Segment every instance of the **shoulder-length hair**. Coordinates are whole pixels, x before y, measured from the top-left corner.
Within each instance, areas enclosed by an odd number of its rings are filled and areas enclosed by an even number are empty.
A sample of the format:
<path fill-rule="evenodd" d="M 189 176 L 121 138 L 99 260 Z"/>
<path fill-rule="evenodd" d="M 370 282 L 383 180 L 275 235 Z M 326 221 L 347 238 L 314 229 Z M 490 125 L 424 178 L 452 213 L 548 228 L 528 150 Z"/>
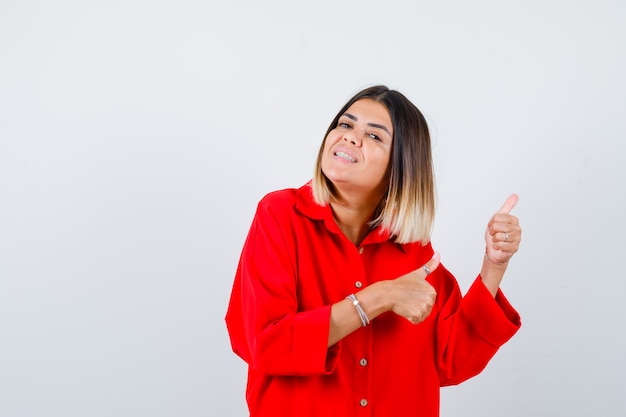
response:
<path fill-rule="evenodd" d="M 372 227 L 379 225 L 393 236 L 396 243 L 408 243 L 420 241 L 423 245 L 429 241 L 434 221 L 435 211 L 435 184 L 429 130 L 425 119 L 420 110 L 402 94 L 385 86 L 372 86 L 358 93 L 345 104 L 330 124 L 319 149 L 312 185 L 314 199 L 320 205 L 325 205 L 337 197 L 332 182 L 323 174 L 321 165 L 325 141 L 328 135 L 337 125 L 339 119 L 354 102 L 363 99 L 370 99 L 384 105 L 389 112 L 393 129 L 388 188 L 375 213 L 375 217 L 371 223 Z"/>

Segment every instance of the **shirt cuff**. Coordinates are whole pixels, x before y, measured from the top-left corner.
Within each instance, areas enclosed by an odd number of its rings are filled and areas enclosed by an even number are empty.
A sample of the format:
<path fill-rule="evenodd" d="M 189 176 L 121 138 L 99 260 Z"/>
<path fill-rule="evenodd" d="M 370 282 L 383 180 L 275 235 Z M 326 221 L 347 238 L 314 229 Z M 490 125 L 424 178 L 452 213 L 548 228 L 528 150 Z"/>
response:
<path fill-rule="evenodd" d="M 301 353 L 300 357 L 302 361 L 310 363 L 311 368 L 302 370 L 306 374 L 331 374 L 334 370 L 338 361 L 340 346 L 340 342 L 328 348 L 328 340 L 330 321 L 331 306 L 323 306 L 325 307 L 298 314 L 296 321 L 300 321 L 300 326 L 296 325 L 295 338 L 294 343 L 296 347 Z"/>
<path fill-rule="evenodd" d="M 463 310 L 470 320 L 476 330 L 481 336 L 485 340 L 492 345 L 498 347 L 502 345 L 512 337 L 518 330 L 521 326 L 521 319 L 517 311 L 513 308 L 500 289 L 498 289 L 495 299 L 491 294 L 484 284 L 481 277 L 478 276 L 463 299 Z"/>

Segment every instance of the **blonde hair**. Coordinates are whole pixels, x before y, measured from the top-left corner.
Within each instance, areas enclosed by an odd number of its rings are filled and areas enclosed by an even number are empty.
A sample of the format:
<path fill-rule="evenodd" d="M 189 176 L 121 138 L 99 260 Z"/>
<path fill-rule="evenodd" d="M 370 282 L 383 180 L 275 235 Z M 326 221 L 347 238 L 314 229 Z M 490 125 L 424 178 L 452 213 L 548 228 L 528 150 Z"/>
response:
<path fill-rule="evenodd" d="M 354 102 L 363 99 L 371 99 L 384 105 L 390 113 L 393 129 L 393 136 L 389 172 L 389 185 L 386 195 L 381 201 L 372 221 L 372 226 L 379 225 L 393 236 L 396 243 L 410 243 L 419 241 L 425 245 L 430 239 L 436 210 L 435 195 L 435 184 L 429 130 L 425 119 L 417 107 L 402 94 L 385 86 L 373 86 L 358 93 L 347 102 L 334 118 L 325 135 L 319 150 L 312 182 L 312 190 L 315 201 L 320 205 L 325 205 L 337 197 L 332 183 L 322 172 L 321 164 L 326 137 L 337 125 L 339 119 Z"/>

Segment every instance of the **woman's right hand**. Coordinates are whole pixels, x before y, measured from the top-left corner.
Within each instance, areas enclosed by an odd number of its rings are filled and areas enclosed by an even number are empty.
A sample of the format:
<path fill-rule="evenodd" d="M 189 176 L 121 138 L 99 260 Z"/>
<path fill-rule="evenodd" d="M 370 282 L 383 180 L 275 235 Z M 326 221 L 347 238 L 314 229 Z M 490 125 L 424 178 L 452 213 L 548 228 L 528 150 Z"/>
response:
<path fill-rule="evenodd" d="M 433 271 L 440 265 L 440 257 L 437 252 L 423 267 L 395 279 L 379 281 L 365 288 L 355 295 L 370 321 L 386 311 L 392 311 L 396 314 L 405 318 L 414 324 L 418 324 L 427 318 L 430 314 L 436 298 L 436 291 L 425 279 L 429 272 Z M 353 301 L 343 300 L 334 304 L 331 308 L 331 314 L 328 341 L 328 347 L 333 345 L 362 326 L 362 322 L 353 305 Z"/>
<path fill-rule="evenodd" d="M 400 316 L 405 318 L 413 324 L 417 324 L 425 320 L 431 312 L 436 299 L 436 291 L 425 278 L 438 267 L 440 263 L 440 257 L 439 253 L 435 253 L 435 255 L 422 267 L 400 277 L 394 280 L 388 282 L 390 287 L 388 295 L 390 302 L 390 310 Z"/>

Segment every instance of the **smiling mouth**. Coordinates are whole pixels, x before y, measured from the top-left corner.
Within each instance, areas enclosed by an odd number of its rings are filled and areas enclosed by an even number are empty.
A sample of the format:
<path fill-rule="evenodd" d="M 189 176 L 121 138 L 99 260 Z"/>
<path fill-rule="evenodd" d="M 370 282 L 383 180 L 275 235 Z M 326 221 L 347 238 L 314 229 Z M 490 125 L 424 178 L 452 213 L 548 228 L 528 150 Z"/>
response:
<path fill-rule="evenodd" d="M 351 156 L 344 152 L 340 151 L 339 151 L 334 154 L 334 155 L 341 158 L 351 162 L 357 162 Z"/>

